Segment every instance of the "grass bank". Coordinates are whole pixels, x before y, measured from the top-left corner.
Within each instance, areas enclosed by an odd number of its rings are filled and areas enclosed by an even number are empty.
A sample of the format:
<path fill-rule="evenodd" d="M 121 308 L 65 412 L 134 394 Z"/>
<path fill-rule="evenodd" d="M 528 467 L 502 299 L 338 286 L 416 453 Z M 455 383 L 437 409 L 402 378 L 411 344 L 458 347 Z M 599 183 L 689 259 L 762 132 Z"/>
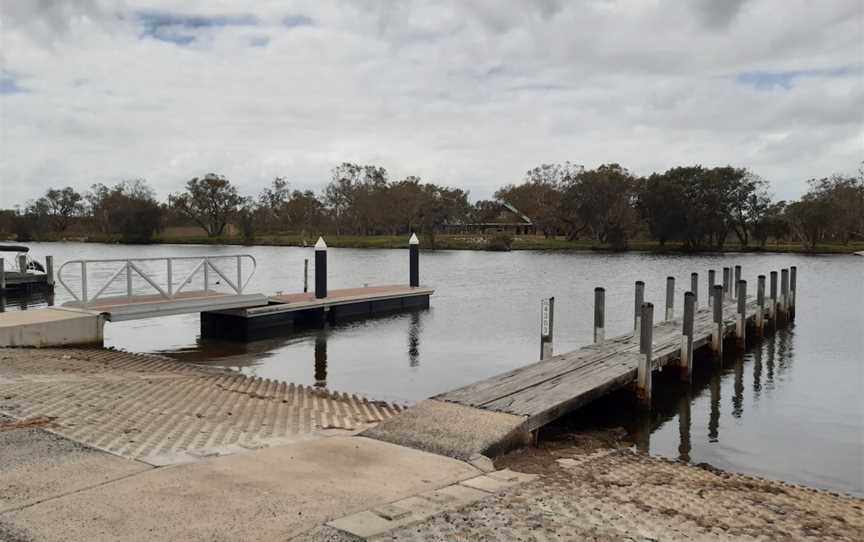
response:
<path fill-rule="evenodd" d="M 251 244 L 239 237 L 229 237 L 209 238 L 205 236 L 167 236 L 158 238 L 155 242 L 185 244 L 219 244 L 285 246 L 313 246 L 317 238 L 287 234 L 257 236 Z M 736 243 L 727 243 L 722 250 L 707 249 L 702 252 L 746 252 L 828 254 L 846 254 L 864 250 L 864 241 L 854 241 L 846 245 L 835 243 L 820 244 L 813 250 L 806 250 L 800 243 L 790 242 L 770 243 L 763 247 L 754 246 L 744 247 Z M 511 246 L 512 250 L 567 250 L 590 251 L 615 251 L 614 247 L 587 240 L 570 241 L 563 237 L 548 238 L 541 236 L 516 236 Z M 345 248 L 408 248 L 408 236 L 374 236 L 326 235 L 327 246 Z M 465 250 L 487 250 L 486 242 L 481 237 L 458 235 L 438 235 L 435 239 L 434 249 Z M 634 240 L 629 243 L 627 251 L 640 251 L 662 253 L 690 253 L 681 242 L 667 242 L 664 246 L 653 240 Z M 431 249 L 431 240 L 427 237 L 421 236 L 421 246 Z"/>

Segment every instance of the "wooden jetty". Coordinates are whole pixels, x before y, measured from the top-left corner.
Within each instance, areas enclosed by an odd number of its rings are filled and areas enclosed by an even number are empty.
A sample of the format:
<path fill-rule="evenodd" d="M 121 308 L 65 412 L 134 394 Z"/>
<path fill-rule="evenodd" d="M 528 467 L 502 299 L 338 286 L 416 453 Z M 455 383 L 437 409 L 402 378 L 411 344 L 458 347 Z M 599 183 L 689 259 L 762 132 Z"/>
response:
<path fill-rule="evenodd" d="M 10 259 L 0 258 L 0 295 L 7 293 L 25 293 L 35 290 L 53 290 L 54 286 L 53 259 L 51 256 L 46 257 L 45 273 L 31 272 L 31 262 L 25 254 L 30 250 L 26 247 L 18 246 L 0 245 L 0 252 L 14 252 L 19 254 L 14 260 Z M 10 265 L 13 261 L 17 271 Z"/>
<path fill-rule="evenodd" d="M 435 396 L 434 400 L 524 417 L 526 430 L 534 431 L 567 413 L 615 389 L 631 386 L 650 404 L 651 394 L 651 372 L 671 365 L 677 367 L 686 379 L 691 373 L 694 351 L 708 346 L 721 356 L 724 340 L 735 337 L 739 346 L 743 346 L 749 325 L 760 335 L 769 321 L 775 324 L 794 317 L 795 267 L 782 271 L 781 295 L 777 295 L 776 273 L 772 274 L 772 296 L 765 297 L 765 276 L 759 276 L 757 296 L 747 298 L 746 281 L 739 280 L 734 287 L 713 285 L 712 305 L 696 309 L 696 295 L 693 291 L 686 293 L 684 316 L 672 319 L 674 281 L 667 282 L 667 318 L 654 325 L 652 321 L 653 305 L 642 302 L 643 284 L 637 282 L 634 332 L 606 340 L 602 338 L 604 308 L 601 303 L 595 310 L 595 343 L 571 352 L 562 354 Z M 605 297 L 598 293 L 594 300 L 601 300 Z M 697 282 L 693 281 L 690 289 L 697 289 Z"/>

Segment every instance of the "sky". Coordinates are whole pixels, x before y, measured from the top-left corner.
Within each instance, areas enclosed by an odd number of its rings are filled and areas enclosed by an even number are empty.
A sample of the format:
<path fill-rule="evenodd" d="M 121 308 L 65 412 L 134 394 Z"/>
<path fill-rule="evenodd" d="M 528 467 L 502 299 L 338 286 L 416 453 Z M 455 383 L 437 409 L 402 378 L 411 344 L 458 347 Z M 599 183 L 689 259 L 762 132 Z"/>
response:
<path fill-rule="evenodd" d="M 213 172 L 227 176 L 246 195 L 255 195 L 276 176 L 286 176 L 293 188 L 322 190 L 335 166 L 344 161 L 385 166 L 395 181 L 409 175 L 471 191 L 472 200 L 487 198 L 501 185 L 520 182 L 527 170 L 544 163 L 570 161 L 590 168 L 614 161 L 641 175 L 679 165 L 744 166 L 768 180 L 777 199 L 797 198 L 806 190 L 806 179 L 838 173 L 854 174 L 864 156 L 864 0 L 616 0 L 301 1 L 148 1 L 0 0 L 0 209 L 41 196 L 50 187 L 71 186 L 83 191 L 94 183 L 144 177 L 163 199 L 191 178 Z"/>

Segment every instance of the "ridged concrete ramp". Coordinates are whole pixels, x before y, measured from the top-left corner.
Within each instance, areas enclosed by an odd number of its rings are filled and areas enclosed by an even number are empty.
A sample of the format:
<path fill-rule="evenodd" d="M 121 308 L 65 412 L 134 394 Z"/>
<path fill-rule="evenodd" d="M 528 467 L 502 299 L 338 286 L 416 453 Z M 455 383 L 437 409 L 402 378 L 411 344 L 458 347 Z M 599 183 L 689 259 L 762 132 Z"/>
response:
<path fill-rule="evenodd" d="M 400 406 L 356 396 L 182 363 L 160 356 L 138 354 L 102 349 L 0 349 L 0 412 L 19 420 L 39 420 L 42 427 L 65 437 L 114 454 L 158 465 L 194 461 L 204 456 L 237 452 L 330 434 L 351 434 L 390 417 L 401 410 Z"/>

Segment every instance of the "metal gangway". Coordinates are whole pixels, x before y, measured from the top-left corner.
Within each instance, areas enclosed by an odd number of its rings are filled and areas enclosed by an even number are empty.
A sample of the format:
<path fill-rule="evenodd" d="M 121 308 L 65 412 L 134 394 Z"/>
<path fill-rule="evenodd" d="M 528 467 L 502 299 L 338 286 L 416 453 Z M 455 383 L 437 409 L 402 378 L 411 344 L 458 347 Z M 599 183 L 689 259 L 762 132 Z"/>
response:
<path fill-rule="evenodd" d="M 101 259 L 84 259 L 65 261 L 58 270 L 57 281 L 73 299 L 63 307 L 100 312 L 110 321 L 120 321 L 188 313 L 252 307 L 268 305 L 267 296 L 259 293 L 244 293 L 258 266 L 254 257 L 248 254 L 176 257 Z"/>

